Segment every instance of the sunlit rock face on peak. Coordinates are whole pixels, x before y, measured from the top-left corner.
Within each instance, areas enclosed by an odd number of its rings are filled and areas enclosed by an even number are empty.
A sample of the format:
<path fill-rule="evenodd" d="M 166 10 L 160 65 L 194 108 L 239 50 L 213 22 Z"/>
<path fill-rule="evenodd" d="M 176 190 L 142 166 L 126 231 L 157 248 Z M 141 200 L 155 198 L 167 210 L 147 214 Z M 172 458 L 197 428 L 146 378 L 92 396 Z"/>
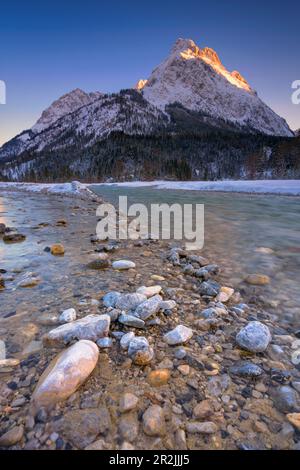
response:
<path fill-rule="evenodd" d="M 152 73 L 147 82 L 141 89 L 144 98 L 154 105 L 163 110 L 170 104 L 179 103 L 187 109 L 205 114 L 211 117 L 228 121 L 242 128 L 271 135 L 289 136 L 293 135 L 286 122 L 261 101 L 243 76 L 238 71 L 229 72 L 222 63 L 218 55 L 213 49 L 206 47 L 202 49 L 196 45 L 193 40 L 180 38 L 175 42 L 170 54 Z"/>
<path fill-rule="evenodd" d="M 145 79 L 140 79 L 136 84 L 134 88 L 137 90 L 139 90 L 143 89 L 147 82 L 147 80 Z"/>

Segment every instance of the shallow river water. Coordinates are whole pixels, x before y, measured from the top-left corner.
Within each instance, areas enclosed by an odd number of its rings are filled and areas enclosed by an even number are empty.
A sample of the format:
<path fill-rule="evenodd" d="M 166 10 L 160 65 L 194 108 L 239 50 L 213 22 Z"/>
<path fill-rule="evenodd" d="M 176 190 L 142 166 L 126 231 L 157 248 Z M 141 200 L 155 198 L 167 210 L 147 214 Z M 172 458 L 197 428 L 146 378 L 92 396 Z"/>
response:
<path fill-rule="evenodd" d="M 269 275 L 271 279 L 270 286 L 264 289 L 264 293 L 277 313 L 300 323 L 300 291 L 299 287 L 300 271 L 300 198 L 296 197 L 269 195 L 256 195 L 237 193 L 203 192 L 165 189 L 165 190 L 146 187 L 142 188 L 133 188 L 113 186 L 98 185 L 92 187 L 94 191 L 102 194 L 105 199 L 118 205 L 118 197 L 125 194 L 128 198 L 128 204 L 135 203 L 143 203 L 147 205 L 154 203 L 204 204 L 205 222 L 205 238 L 203 251 L 215 262 L 222 266 L 225 276 L 235 287 L 243 285 L 243 281 L 246 275 L 252 273 L 260 273 Z M 266 253 L 261 248 L 269 248 L 273 251 Z"/>

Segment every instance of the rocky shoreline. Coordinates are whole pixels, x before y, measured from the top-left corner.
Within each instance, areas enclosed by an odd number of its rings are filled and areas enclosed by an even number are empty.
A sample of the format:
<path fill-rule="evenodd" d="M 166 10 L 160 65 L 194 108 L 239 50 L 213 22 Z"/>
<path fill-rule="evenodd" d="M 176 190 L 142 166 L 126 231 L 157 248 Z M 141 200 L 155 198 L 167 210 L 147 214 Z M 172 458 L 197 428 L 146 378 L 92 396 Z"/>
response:
<path fill-rule="evenodd" d="M 169 449 L 300 449 L 300 331 L 286 322 L 282 323 L 247 292 L 262 292 L 271 279 L 259 273 L 248 273 L 243 293 L 222 279 L 222 267 L 196 252 L 188 252 L 174 244 L 151 239 L 134 241 L 101 242 L 91 235 L 89 243 L 92 250 L 85 255 L 86 263 L 77 276 L 86 276 L 95 285 L 93 295 L 80 288 L 80 296 L 73 296 L 78 304 L 59 307 L 59 300 L 26 324 L 27 341 L 25 353 L 6 351 L 8 332 L 17 326 L 17 319 L 0 317 L 0 449 L 93 449 L 98 450 Z M 68 253 L 68 235 L 64 232 L 60 249 L 48 246 L 49 263 Z M 33 276 L 24 287 L 35 290 L 42 281 Z M 0 297 L 6 289 L 6 273 L 2 273 L 0 284 Z M 2 227 L 2 235 L 21 234 Z M 19 237 L 6 243 L 24 243 Z M 67 219 L 58 226 L 69 227 Z M 90 202 L 89 211 L 97 209 Z"/>

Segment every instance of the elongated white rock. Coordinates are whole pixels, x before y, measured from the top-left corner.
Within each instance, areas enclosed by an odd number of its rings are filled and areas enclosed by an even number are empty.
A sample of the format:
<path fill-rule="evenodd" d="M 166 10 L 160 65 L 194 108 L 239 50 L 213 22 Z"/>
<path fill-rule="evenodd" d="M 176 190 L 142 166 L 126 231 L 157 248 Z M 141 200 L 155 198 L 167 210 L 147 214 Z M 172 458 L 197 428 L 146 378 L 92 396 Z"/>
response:
<path fill-rule="evenodd" d="M 129 260 L 117 260 L 119 261 L 114 261 L 112 264 L 113 269 L 120 270 L 125 270 L 133 268 L 135 268 L 135 263 Z"/>
<path fill-rule="evenodd" d="M 81 340 L 62 352 L 53 359 L 40 378 L 32 397 L 32 406 L 34 412 L 38 411 L 41 407 L 50 408 L 58 402 L 66 399 L 73 394 L 88 377 L 96 366 L 98 360 L 99 352 L 97 345 L 91 341 L 85 340 Z"/>

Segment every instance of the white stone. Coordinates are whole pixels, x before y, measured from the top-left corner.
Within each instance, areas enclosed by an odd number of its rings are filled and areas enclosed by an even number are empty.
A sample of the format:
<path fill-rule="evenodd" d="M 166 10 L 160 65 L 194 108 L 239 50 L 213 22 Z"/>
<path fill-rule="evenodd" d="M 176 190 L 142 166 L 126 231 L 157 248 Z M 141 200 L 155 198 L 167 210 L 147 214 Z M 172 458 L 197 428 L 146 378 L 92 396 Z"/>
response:
<path fill-rule="evenodd" d="M 143 320 L 147 320 L 149 317 L 153 315 L 159 311 L 159 307 L 163 298 L 159 295 L 156 295 L 148 299 L 139 305 L 138 306 L 133 314 Z"/>
<path fill-rule="evenodd" d="M 170 331 L 164 335 L 164 340 L 170 345 L 175 345 L 184 343 L 188 341 L 193 336 L 193 332 L 190 328 L 186 327 L 183 325 L 178 325 L 176 328 Z"/>
<path fill-rule="evenodd" d="M 153 285 L 155 286 L 151 286 L 145 287 L 147 286 L 141 286 L 141 287 L 137 289 L 137 293 L 140 293 L 144 295 L 148 298 L 160 293 L 162 289 L 163 288 L 159 285 Z"/>
<path fill-rule="evenodd" d="M 135 335 L 135 333 L 134 332 L 130 332 L 128 333 L 123 335 L 120 341 L 120 345 L 123 350 L 127 350 L 129 346 L 129 343 L 134 339 Z"/>
<path fill-rule="evenodd" d="M 216 301 L 221 302 L 227 302 L 231 297 L 234 293 L 234 289 L 229 287 L 222 286 L 219 293 L 216 298 Z"/>
<path fill-rule="evenodd" d="M 62 352 L 53 359 L 40 378 L 32 397 L 32 405 L 35 412 L 42 407 L 49 408 L 61 401 L 66 399 L 73 394 L 88 377 L 94 369 L 97 363 L 99 355 L 99 351 L 96 344 L 87 340 L 81 340 Z"/>
<path fill-rule="evenodd" d="M 113 269 L 120 270 L 127 270 L 135 267 L 136 266 L 134 262 L 127 260 L 117 260 L 119 261 L 114 261 L 112 264 Z"/>
<path fill-rule="evenodd" d="M 68 323 L 76 320 L 76 310 L 73 308 L 69 308 L 61 313 L 59 317 L 59 322 L 62 323 Z"/>

